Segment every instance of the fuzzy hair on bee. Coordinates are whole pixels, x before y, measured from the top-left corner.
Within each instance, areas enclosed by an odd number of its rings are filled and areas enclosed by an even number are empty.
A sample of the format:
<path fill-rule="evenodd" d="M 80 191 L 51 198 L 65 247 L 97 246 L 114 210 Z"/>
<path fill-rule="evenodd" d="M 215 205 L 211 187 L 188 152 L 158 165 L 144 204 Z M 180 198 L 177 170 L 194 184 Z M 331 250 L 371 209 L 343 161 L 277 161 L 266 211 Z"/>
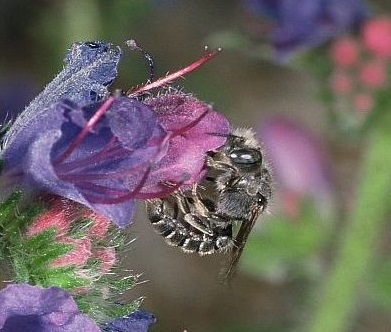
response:
<path fill-rule="evenodd" d="M 270 165 L 264 157 L 264 150 L 251 129 L 238 128 L 232 131 L 227 137 L 226 143 L 216 150 L 208 151 L 206 158 L 206 175 L 203 181 L 194 185 L 190 190 L 180 190 L 165 198 L 147 200 L 147 213 L 151 223 L 157 232 L 163 236 L 168 244 L 179 247 L 185 252 L 191 253 L 196 252 L 202 255 L 230 251 L 230 256 L 227 268 L 220 277 L 225 281 L 232 277 L 249 235 L 259 215 L 266 211 L 272 198 L 272 174 Z M 238 231 L 234 234 L 233 224 L 240 223 Z M 209 191 L 204 188 L 209 187 Z"/>

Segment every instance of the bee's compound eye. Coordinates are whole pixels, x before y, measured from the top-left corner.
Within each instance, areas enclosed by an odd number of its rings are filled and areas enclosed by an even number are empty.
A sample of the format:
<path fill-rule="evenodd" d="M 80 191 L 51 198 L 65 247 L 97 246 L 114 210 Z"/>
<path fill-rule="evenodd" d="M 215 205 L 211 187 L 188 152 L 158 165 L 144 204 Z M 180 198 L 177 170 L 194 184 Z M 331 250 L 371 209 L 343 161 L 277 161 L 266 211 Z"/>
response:
<path fill-rule="evenodd" d="M 254 164 L 261 163 L 262 161 L 262 157 L 261 152 L 253 149 L 234 149 L 229 155 L 230 159 L 235 163 L 240 164 Z"/>

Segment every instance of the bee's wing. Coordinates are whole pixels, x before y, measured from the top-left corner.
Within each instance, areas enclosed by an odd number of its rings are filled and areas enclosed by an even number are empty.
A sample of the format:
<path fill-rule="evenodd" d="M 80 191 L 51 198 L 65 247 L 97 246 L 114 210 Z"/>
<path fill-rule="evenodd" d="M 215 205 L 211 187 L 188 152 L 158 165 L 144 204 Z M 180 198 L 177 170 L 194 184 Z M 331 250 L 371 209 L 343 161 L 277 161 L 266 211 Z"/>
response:
<path fill-rule="evenodd" d="M 227 268 L 223 270 L 221 274 L 220 273 L 220 278 L 221 282 L 225 284 L 229 283 L 232 279 L 236 271 L 237 266 L 245 245 L 249 235 L 256 221 L 259 214 L 258 211 L 254 211 L 249 221 L 243 221 L 240 226 L 239 230 L 234 241 L 235 243 L 234 247 L 232 250 L 229 260 Z"/>

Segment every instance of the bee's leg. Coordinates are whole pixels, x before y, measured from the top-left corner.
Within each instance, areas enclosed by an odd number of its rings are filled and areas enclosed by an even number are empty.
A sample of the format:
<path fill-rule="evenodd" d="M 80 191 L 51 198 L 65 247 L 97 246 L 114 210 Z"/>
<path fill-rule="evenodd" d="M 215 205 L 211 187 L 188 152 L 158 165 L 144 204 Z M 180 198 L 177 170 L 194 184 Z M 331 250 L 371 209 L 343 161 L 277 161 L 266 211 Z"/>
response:
<path fill-rule="evenodd" d="M 211 212 L 204 203 L 201 199 L 199 195 L 197 190 L 198 186 L 196 182 L 195 184 L 193 184 L 191 192 L 191 197 L 193 201 L 194 210 L 197 211 L 197 215 L 198 214 L 205 218 L 209 218 L 211 213 Z"/>
<path fill-rule="evenodd" d="M 202 220 L 206 218 L 204 215 L 206 209 L 204 205 L 199 206 L 193 202 L 181 192 L 177 192 L 172 196 L 176 199 L 179 212 L 183 213 L 183 220 L 191 226 L 196 229 L 202 233 L 207 234 L 205 235 L 213 236 L 213 230 L 211 230 L 207 223 Z M 196 210 L 199 208 L 201 210 Z"/>

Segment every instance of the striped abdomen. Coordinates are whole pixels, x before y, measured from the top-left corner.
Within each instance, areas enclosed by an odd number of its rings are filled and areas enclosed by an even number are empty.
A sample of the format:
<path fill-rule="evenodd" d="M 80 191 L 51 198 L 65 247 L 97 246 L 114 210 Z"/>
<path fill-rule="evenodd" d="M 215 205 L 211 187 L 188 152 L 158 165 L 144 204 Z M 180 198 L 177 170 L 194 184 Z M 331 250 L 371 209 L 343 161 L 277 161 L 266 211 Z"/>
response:
<path fill-rule="evenodd" d="M 147 213 L 151 223 L 157 232 L 163 236 L 168 244 L 179 247 L 186 252 L 197 252 L 202 255 L 225 251 L 231 248 L 233 244 L 232 233 L 232 225 L 229 224 L 225 227 L 217 226 L 211 222 L 207 233 L 198 229 L 184 220 L 183 216 L 178 216 L 174 208 L 170 209 L 167 202 L 162 199 L 155 199 L 147 201 Z M 204 218 L 203 223 L 208 223 L 208 218 Z"/>

